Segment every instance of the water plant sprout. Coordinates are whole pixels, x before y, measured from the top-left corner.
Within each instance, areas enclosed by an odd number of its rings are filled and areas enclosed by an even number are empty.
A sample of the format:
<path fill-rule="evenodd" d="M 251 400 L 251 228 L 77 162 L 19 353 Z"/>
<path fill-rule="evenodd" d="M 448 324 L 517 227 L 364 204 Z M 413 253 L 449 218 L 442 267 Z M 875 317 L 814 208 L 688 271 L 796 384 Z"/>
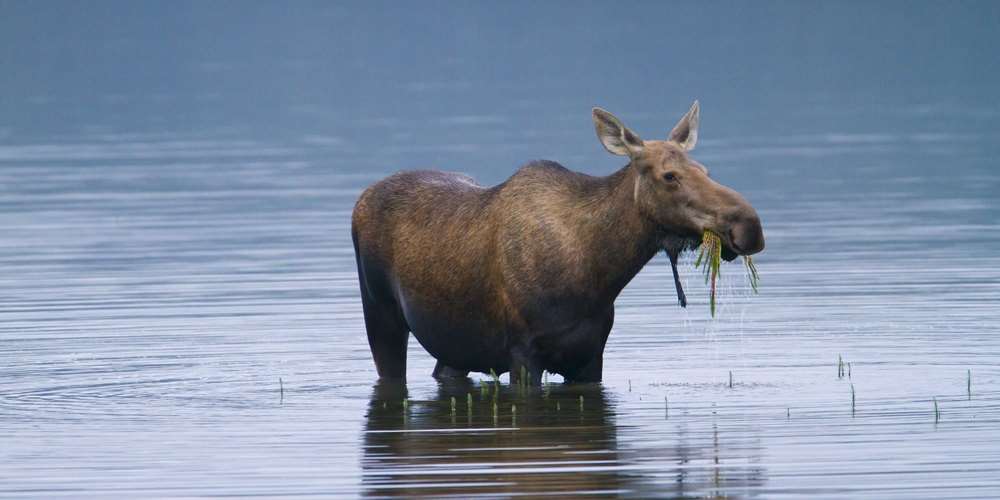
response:
<path fill-rule="evenodd" d="M 710 306 L 711 316 L 715 317 L 716 304 L 717 280 L 720 274 L 722 246 L 722 240 L 715 232 L 706 229 L 703 234 L 702 242 L 699 248 L 699 253 L 694 264 L 695 268 L 702 268 L 706 283 L 710 288 Z M 742 257 L 747 270 L 751 287 L 754 293 L 758 293 L 758 287 L 760 279 L 755 265 L 749 254 Z"/>
<path fill-rule="evenodd" d="M 852 418 L 855 414 L 856 402 L 856 395 L 854 385 L 855 384 L 851 384 L 851 410 Z"/>

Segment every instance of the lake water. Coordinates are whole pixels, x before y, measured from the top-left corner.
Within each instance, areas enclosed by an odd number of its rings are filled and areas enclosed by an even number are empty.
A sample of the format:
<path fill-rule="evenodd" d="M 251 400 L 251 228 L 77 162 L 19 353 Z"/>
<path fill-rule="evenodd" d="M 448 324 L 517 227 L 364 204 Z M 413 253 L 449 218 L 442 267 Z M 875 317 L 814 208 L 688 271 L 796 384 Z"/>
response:
<path fill-rule="evenodd" d="M 508 496 L 549 494 L 702 498 L 984 498 L 1000 496 L 1000 169 L 1000 105 L 997 100 L 1000 12 L 995 4 L 865 4 L 628 5 L 578 4 L 438 4 L 421 10 L 398 4 L 111 4 L 0 4 L 0 403 L 0 497 L 409 496 Z M 753 203 L 763 219 L 768 248 L 756 259 L 762 278 L 760 295 L 751 295 L 739 263 L 724 265 L 719 314 L 710 318 L 705 287 L 689 256 L 682 271 L 691 305 L 678 308 L 666 256 L 658 255 L 620 295 L 601 386 L 564 385 L 555 377 L 541 390 L 520 390 L 481 376 L 441 386 L 430 377 L 434 361 L 411 340 L 408 386 L 378 385 L 364 330 L 349 231 L 352 204 L 365 185 L 402 168 L 436 168 L 468 172 L 485 184 L 500 182 L 527 160 L 544 157 L 592 174 L 607 174 L 621 166 L 594 138 L 589 107 L 604 105 L 645 138 L 663 137 L 695 97 L 702 101 L 701 140 L 694 156 Z"/>

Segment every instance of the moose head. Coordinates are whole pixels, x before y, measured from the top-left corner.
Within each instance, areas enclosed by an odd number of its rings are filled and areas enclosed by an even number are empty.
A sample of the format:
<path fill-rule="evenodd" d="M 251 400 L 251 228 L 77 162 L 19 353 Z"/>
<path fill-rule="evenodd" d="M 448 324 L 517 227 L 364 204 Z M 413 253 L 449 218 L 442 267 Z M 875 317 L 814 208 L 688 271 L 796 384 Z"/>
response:
<path fill-rule="evenodd" d="M 630 157 L 631 166 L 639 173 L 635 177 L 634 200 L 641 212 L 661 227 L 664 233 L 673 237 L 670 241 L 698 242 L 706 229 L 720 235 L 723 242 L 723 258 L 730 261 L 741 255 L 752 255 L 764 249 L 764 238 L 760 220 L 754 208 L 738 192 L 711 179 L 708 169 L 689 156 L 698 141 L 699 105 L 696 100 L 689 110 L 670 132 L 667 139 L 644 141 L 612 114 L 600 108 L 593 108 L 593 117 L 598 137 L 605 148 L 613 154 Z M 668 241 L 664 244 L 670 254 L 672 246 Z"/>

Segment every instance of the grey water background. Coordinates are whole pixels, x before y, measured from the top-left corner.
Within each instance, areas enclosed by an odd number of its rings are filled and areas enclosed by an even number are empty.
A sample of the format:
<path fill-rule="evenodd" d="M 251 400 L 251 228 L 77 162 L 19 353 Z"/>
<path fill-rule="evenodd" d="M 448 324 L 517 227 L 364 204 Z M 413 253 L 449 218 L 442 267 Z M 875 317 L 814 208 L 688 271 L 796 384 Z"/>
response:
<path fill-rule="evenodd" d="M 1000 8 L 992 2 L 488 3 L 0 2 L 0 496 L 30 498 L 260 496 L 507 496 L 555 493 L 645 497 L 983 498 L 1000 496 L 1000 233 L 997 225 L 1000 139 Z M 724 266 L 720 314 L 709 318 L 706 291 L 690 262 L 683 270 L 691 305 L 677 307 L 665 256 L 657 256 L 620 296 L 600 387 L 549 384 L 542 394 L 502 387 L 495 418 L 488 378 L 440 386 L 429 377 L 434 361 L 411 340 L 408 388 L 379 386 L 366 344 L 349 235 L 350 210 L 363 187 L 399 169 L 424 168 L 464 171 L 485 184 L 499 183 L 529 159 L 546 158 L 594 175 L 610 173 L 623 163 L 598 145 L 588 113 L 595 104 L 611 110 L 645 138 L 662 138 L 695 98 L 702 100 L 701 140 L 694 156 L 759 208 L 768 246 L 757 260 L 763 281 L 760 295 L 750 295 L 740 266 Z M 838 356 L 851 365 L 839 378 Z"/>

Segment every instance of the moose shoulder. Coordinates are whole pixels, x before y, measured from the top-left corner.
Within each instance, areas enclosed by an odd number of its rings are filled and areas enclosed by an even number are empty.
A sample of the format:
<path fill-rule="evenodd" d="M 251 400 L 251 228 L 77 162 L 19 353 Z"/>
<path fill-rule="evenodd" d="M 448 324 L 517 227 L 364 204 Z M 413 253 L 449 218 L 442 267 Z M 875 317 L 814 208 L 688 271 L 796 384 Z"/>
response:
<path fill-rule="evenodd" d="M 697 101 L 664 141 L 643 141 L 611 114 L 596 107 L 592 113 L 599 139 L 610 153 L 629 157 L 630 163 L 606 178 L 575 173 L 551 161 L 528 163 L 502 184 L 485 189 L 465 175 L 428 171 L 403 172 L 384 179 L 365 190 L 354 208 L 352 228 L 367 335 L 378 373 L 382 378 L 405 378 L 407 341 L 410 332 L 437 361 L 435 377 L 465 376 L 470 372 L 511 372 L 511 381 L 539 384 L 543 370 L 561 374 L 569 381 L 601 381 L 603 350 L 614 319 L 614 301 L 623 288 L 658 251 L 665 249 L 675 265 L 678 252 L 698 244 L 704 230 L 711 229 L 723 239 L 723 258 L 729 259 L 762 251 L 764 240 L 759 218 L 750 204 L 734 191 L 710 179 L 706 168 L 688 157 L 697 140 L 699 110 Z"/>

